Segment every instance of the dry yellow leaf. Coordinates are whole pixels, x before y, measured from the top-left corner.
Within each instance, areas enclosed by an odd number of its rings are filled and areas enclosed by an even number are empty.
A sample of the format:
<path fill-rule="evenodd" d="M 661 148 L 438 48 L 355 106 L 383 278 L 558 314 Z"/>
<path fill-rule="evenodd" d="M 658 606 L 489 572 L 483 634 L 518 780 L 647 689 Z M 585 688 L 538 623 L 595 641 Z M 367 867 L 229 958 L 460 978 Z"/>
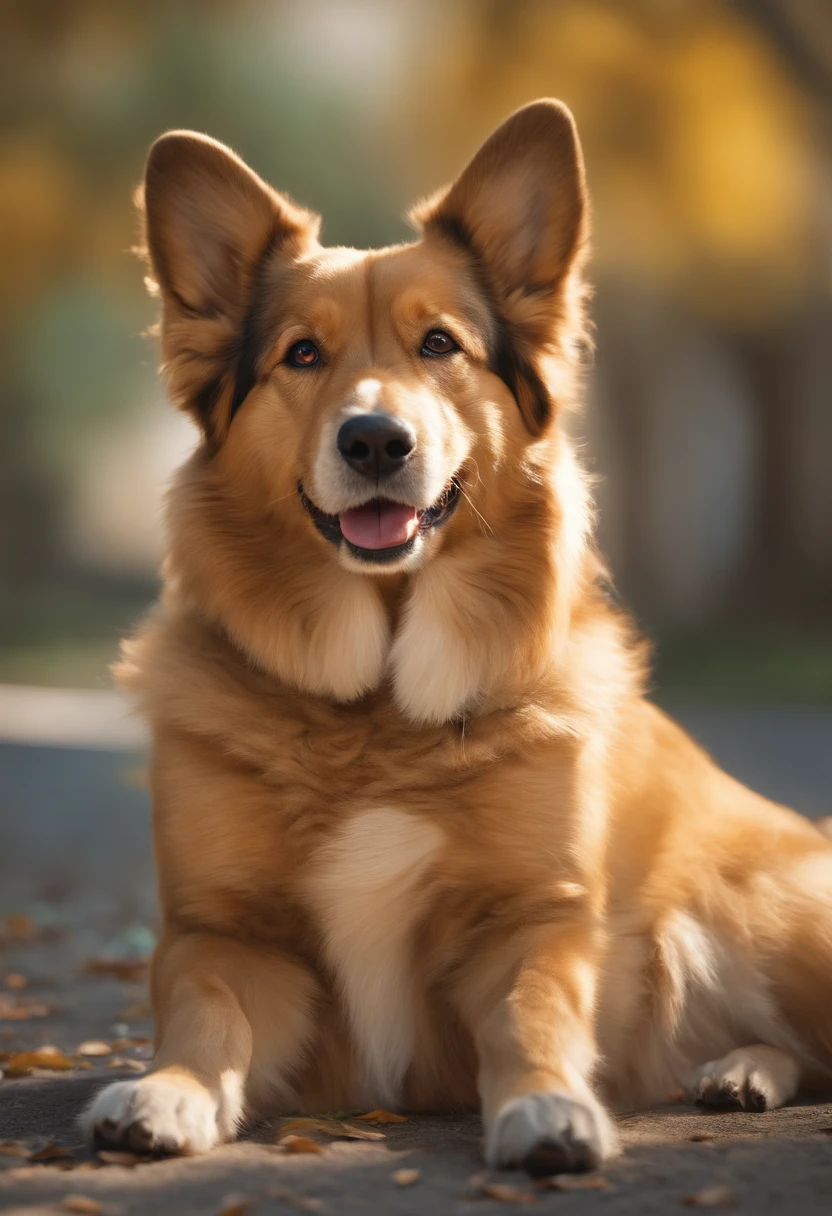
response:
<path fill-rule="evenodd" d="M 131 1057 L 113 1056 L 108 1061 L 108 1067 L 115 1069 L 125 1069 L 140 1073 L 146 1072 L 147 1068 L 147 1064 L 141 1061 Z"/>
<path fill-rule="evenodd" d="M 152 1043 L 151 1036 L 127 1036 L 116 1039 L 111 1045 L 113 1051 L 123 1051 L 127 1049 L 138 1047 L 142 1047 Z"/>
<path fill-rule="evenodd" d="M 567 1192 L 579 1190 L 605 1190 L 610 1188 L 610 1183 L 605 1177 L 595 1174 L 580 1175 L 570 1174 L 560 1174 L 541 1178 L 535 1181 L 536 1188 L 540 1190 L 554 1190 L 562 1192 Z"/>
<path fill-rule="evenodd" d="M 42 1003 L 24 1002 L 10 1002 L 4 998 L 0 998 L 0 1020 L 11 1021 L 24 1021 L 48 1016 L 50 1012 L 49 1007 Z"/>
<path fill-rule="evenodd" d="M 250 1211 L 252 1204 L 252 1199 L 246 1196 L 238 1196 L 230 1195 L 225 1198 L 217 1216 L 245 1216 Z"/>
<path fill-rule="evenodd" d="M 267 1192 L 268 1196 L 303 1211 L 319 1213 L 326 1210 L 321 1199 L 296 1194 L 284 1188 L 279 1188 L 270 1188 Z"/>
<path fill-rule="evenodd" d="M 96 1057 L 107 1056 L 111 1054 L 113 1049 L 109 1043 L 99 1040 L 90 1040 L 80 1044 L 77 1049 L 77 1054 L 86 1057 Z"/>
<path fill-rule="evenodd" d="M 356 1117 L 361 1121 L 376 1125 L 383 1124 L 402 1123 L 408 1121 L 406 1116 L 401 1115 L 384 1110 L 378 1109 Z"/>
<path fill-rule="evenodd" d="M 28 1161 L 36 1163 L 41 1163 L 53 1161 L 64 1161 L 72 1159 L 72 1153 L 67 1149 L 53 1142 L 51 1142 L 37 1150 L 33 1151 L 28 1154 Z"/>
<path fill-rule="evenodd" d="M 144 1000 L 132 1003 L 118 1015 L 121 1021 L 128 1023 L 151 1017 L 152 1012 L 150 1004 Z"/>
<path fill-rule="evenodd" d="M 282 1137 L 278 1140 L 278 1145 L 291 1154 L 309 1154 L 322 1153 L 323 1149 L 321 1145 L 309 1138 L 290 1134 Z"/>
<path fill-rule="evenodd" d="M 30 1075 L 34 1069 L 53 1071 L 64 1071 L 71 1070 L 74 1066 L 73 1062 L 56 1047 L 45 1047 L 35 1051 L 14 1053 L 4 1065 L 4 1071 L 7 1077 L 20 1077 Z"/>
<path fill-rule="evenodd" d="M 95 1216 L 103 1211 L 102 1205 L 97 1201 L 89 1197 L 82 1195 L 69 1195 L 64 1198 L 62 1206 L 64 1210 L 73 1213 L 87 1214 L 87 1216 Z"/>
<path fill-rule="evenodd" d="M 140 1163 L 150 1160 L 149 1156 L 143 1156 L 130 1152 L 118 1150 L 99 1150 L 97 1154 L 99 1161 L 107 1164 L 128 1167 L 132 1167 Z"/>
<path fill-rule="evenodd" d="M 338 1138 L 373 1140 L 384 1139 L 384 1134 L 367 1128 L 357 1127 L 341 1120 L 310 1117 L 301 1117 L 283 1123 L 278 1130 L 281 1136 L 288 1134 L 305 1134 L 317 1132 Z"/>
<path fill-rule="evenodd" d="M 0 924 L 5 935 L 12 940 L 19 941 L 31 940 L 36 936 L 37 928 L 33 921 L 28 916 L 17 914 L 8 915 Z"/>
<path fill-rule="evenodd" d="M 512 1185 L 489 1181 L 485 1179 L 472 1180 L 474 1187 L 474 1197 L 494 1199 L 506 1203 L 528 1204 L 536 1202 L 536 1195 L 531 1191 Z"/>
<path fill-rule="evenodd" d="M 489 1198 L 508 1203 L 520 1203 L 524 1204 L 536 1202 L 537 1194 L 523 1187 L 493 1181 L 486 1172 L 481 1172 L 469 1177 L 469 1185 L 471 1189 L 470 1198 Z"/>
<path fill-rule="evenodd" d="M 396 1185 L 404 1187 L 413 1185 L 421 1179 L 421 1170 L 413 1168 L 403 1168 L 393 1172 L 391 1176 Z"/>
<path fill-rule="evenodd" d="M 735 1191 L 728 1185 L 721 1184 L 704 1188 L 700 1191 L 683 1196 L 682 1201 L 684 1205 L 707 1208 L 734 1207 L 738 1205 L 738 1198 Z"/>
<path fill-rule="evenodd" d="M 24 1142 L 20 1141 L 5 1140 L 0 1142 L 0 1155 L 28 1158 L 30 1150 Z"/>

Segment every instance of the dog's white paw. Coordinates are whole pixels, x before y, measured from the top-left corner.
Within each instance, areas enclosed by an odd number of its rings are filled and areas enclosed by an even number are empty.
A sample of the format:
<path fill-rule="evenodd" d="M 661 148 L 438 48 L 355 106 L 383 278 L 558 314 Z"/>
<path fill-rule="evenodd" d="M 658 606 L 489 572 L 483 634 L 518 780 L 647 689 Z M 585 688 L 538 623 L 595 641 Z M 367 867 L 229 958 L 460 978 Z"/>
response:
<path fill-rule="evenodd" d="M 218 1123 L 218 1103 L 208 1090 L 152 1074 L 139 1080 L 115 1082 L 101 1091 L 81 1117 L 81 1122 L 86 1134 L 97 1142 L 141 1152 L 184 1153 L 203 1153 L 215 1146 L 220 1138 Z"/>
<path fill-rule="evenodd" d="M 486 1159 L 491 1168 L 522 1166 L 532 1174 L 541 1175 L 592 1170 L 617 1151 L 617 1137 L 612 1120 L 591 1094 L 579 1100 L 565 1093 L 535 1092 L 508 1102 L 497 1113 L 486 1133 Z"/>
<path fill-rule="evenodd" d="M 758 1112 L 779 1107 L 796 1095 L 802 1068 L 796 1059 L 780 1049 L 760 1044 L 735 1050 L 721 1059 L 707 1063 L 700 1068 L 693 1081 L 691 1088 L 698 1104 L 711 1107 L 725 1107 Z"/>

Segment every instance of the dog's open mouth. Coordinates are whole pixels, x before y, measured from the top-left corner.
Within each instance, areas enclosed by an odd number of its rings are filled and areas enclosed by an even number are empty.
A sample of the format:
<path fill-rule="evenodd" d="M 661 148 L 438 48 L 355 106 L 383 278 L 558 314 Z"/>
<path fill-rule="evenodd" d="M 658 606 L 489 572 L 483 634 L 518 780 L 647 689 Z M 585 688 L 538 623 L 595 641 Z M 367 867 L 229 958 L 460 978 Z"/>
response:
<path fill-rule="evenodd" d="M 379 563 L 396 561 L 414 548 L 419 535 L 444 523 L 450 516 L 458 503 L 461 491 L 459 482 L 455 476 L 448 484 L 440 497 L 430 508 L 422 509 L 379 497 L 335 515 L 325 513 L 312 502 L 304 491 L 302 484 L 298 486 L 302 504 L 323 537 L 334 544 L 345 543 L 350 553 L 364 560 Z"/>

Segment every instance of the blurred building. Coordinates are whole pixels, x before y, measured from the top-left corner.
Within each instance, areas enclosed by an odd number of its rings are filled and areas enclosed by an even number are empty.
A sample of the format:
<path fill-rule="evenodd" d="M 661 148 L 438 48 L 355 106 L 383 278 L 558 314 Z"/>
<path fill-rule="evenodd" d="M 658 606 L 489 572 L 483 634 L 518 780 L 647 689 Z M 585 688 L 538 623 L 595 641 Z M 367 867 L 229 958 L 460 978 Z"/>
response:
<path fill-rule="evenodd" d="M 160 545 L 158 503 L 163 482 L 193 440 L 188 423 L 164 404 L 154 373 L 155 347 L 141 334 L 154 317 L 130 249 L 136 233 L 129 200 L 150 141 L 165 127 L 193 126 L 232 144 L 264 177 L 325 214 L 325 240 L 376 245 L 407 237 L 401 215 L 410 202 L 455 174 L 480 141 L 511 109 L 539 95 L 559 95 L 573 108 L 583 137 L 594 204 L 597 345 L 582 428 L 587 460 L 598 476 L 602 538 L 625 596 L 659 636 L 712 634 L 732 628 L 831 637 L 832 577 L 832 13 L 826 0 L 311 0 L 306 1 L 19 0 L 3 7 L 0 132 L 0 678 L 87 681 L 152 589 Z"/>

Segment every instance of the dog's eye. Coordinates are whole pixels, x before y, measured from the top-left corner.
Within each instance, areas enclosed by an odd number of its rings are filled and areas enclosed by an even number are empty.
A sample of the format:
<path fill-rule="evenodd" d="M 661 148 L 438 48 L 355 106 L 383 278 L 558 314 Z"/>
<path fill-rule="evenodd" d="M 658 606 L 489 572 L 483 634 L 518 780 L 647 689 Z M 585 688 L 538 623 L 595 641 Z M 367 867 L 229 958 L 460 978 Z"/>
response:
<path fill-rule="evenodd" d="M 287 353 L 286 360 L 292 367 L 305 368 L 313 367 L 319 362 L 320 356 L 318 349 L 312 341 L 302 340 L 292 345 Z"/>
<path fill-rule="evenodd" d="M 459 349 L 458 345 L 446 332 L 439 330 L 429 331 L 424 340 L 421 353 L 430 356 L 439 356 L 449 354 Z"/>

